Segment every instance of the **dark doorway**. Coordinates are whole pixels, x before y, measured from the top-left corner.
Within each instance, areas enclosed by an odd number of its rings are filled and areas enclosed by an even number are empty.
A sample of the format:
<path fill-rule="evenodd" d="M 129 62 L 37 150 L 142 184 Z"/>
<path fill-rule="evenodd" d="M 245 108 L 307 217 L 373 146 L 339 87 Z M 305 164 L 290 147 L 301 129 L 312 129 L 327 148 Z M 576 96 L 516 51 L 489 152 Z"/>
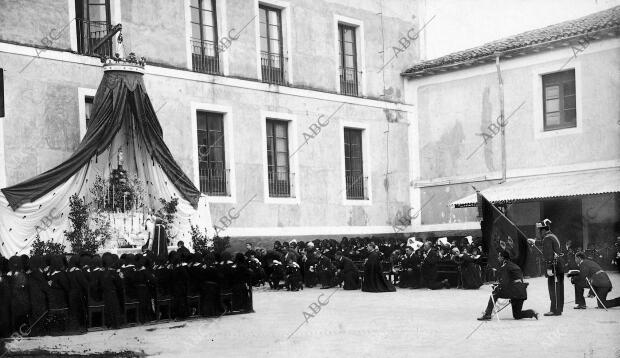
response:
<path fill-rule="evenodd" d="M 563 249 L 569 239 L 574 247 L 582 247 L 583 243 L 583 230 L 582 207 L 581 199 L 576 199 L 566 199 L 546 200 L 542 202 L 541 209 L 541 220 L 547 218 L 552 221 L 551 230 L 559 239 Z"/>

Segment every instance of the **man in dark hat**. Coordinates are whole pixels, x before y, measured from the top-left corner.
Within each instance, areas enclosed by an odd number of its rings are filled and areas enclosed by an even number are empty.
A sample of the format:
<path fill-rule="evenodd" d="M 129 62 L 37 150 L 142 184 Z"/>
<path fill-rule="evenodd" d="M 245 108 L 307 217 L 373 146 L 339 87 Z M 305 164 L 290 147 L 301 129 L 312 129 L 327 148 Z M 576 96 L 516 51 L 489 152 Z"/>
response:
<path fill-rule="evenodd" d="M 538 230 L 542 239 L 543 255 L 546 265 L 546 275 L 548 282 L 548 289 L 551 303 L 550 306 L 550 311 L 544 314 L 546 316 L 557 316 L 562 315 L 564 303 L 564 272 L 563 265 L 560 259 L 562 255 L 561 247 L 559 239 L 552 233 L 550 227 L 551 221 L 545 218 L 542 222 L 535 224 Z"/>
<path fill-rule="evenodd" d="M 69 261 L 69 269 L 66 273 L 70 283 L 70 287 L 68 295 L 69 311 L 69 326 L 72 331 L 85 331 L 87 323 L 87 313 L 88 291 L 89 285 L 85 275 L 82 271 L 79 264 L 80 258 L 76 255 L 72 255 Z"/>
<path fill-rule="evenodd" d="M 49 312 L 48 316 L 51 322 L 50 330 L 52 334 L 61 334 L 66 328 L 66 323 L 68 319 L 68 295 L 70 288 L 70 282 L 66 273 L 62 255 L 53 255 L 50 260 L 50 270 L 49 281 L 50 287 L 49 292 Z"/>
<path fill-rule="evenodd" d="M 494 287 L 483 316 L 477 319 L 483 321 L 490 320 L 492 311 L 498 298 L 509 299 L 512 307 L 513 317 L 516 320 L 524 318 L 536 318 L 538 321 L 538 313 L 532 310 L 528 310 L 522 311 L 522 307 L 524 302 L 527 298 L 526 288 L 527 284 L 523 283 L 523 274 L 519 266 L 514 263 L 510 260 L 510 254 L 504 250 L 498 254 L 498 261 L 500 268 L 498 273 L 499 281 L 498 285 Z"/>
<path fill-rule="evenodd" d="M 28 275 L 29 291 L 31 307 L 30 314 L 30 322 L 31 336 L 43 335 L 47 333 L 47 328 L 43 319 L 42 319 L 46 314 L 48 307 L 49 286 L 42 268 L 44 264 L 43 258 L 38 255 L 33 255 L 29 261 L 30 271 Z"/>
<path fill-rule="evenodd" d="M 7 274 L 10 278 L 9 282 L 11 289 L 11 302 L 10 300 L 12 329 L 17 332 L 22 324 L 28 324 L 28 314 L 30 309 L 28 277 L 25 272 L 24 261 L 21 256 L 14 256 L 9 259 L 10 272 Z"/>
<path fill-rule="evenodd" d="M 105 307 L 105 322 L 106 326 L 115 329 L 119 328 L 122 323 L 123 312 L 124 310 L 125 298 L 122 279 L 117 272 L 115 267 L 117 263 L 116 258 L 112 255 L 107 253 L 102 256 L 103 266 L 103 270 L 101 276 L 101 290 Z"/>
<path fill-rule="evenodd" d="M 575 254 L 575 261 L 579 269 L 575 276 L 570 280 L 574 283 L 575 289 L 575 309 L 586 309 L 586 303 L 583 296 L 585 288 L 589 288 L 593 290 L 597 299 L 598 308 L 607 308 L 620 306 L 620 297 L 610 300 L 605 299 L 612 288 L 612 284 L 606 272 L 595 262 L 586 258 L 584 252 L 579 252 Z M 572 271 L 569 275 L 572 276 Z"/>
<path fill-rule="evenodd" d="M 12 333 L 11 320 L 11 297 L 10 276 L 8 276 L 9 271 L 8 262 L 5 258 L 0 255 L 0 302 L 3 302 L 0 306 L 0 338 L 6 338 Z"/>

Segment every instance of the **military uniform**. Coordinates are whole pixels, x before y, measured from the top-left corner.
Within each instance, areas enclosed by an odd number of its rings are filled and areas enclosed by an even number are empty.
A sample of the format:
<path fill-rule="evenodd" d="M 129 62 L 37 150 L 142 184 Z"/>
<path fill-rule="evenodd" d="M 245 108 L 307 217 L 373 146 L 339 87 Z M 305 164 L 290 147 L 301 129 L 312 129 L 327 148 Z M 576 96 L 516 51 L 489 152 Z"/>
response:
<path fill-rule="evenodd" d="M 543 257 L 545 261 L 547 270 L 546 276 L 548 281 L 548 289 L 551 303 L 550 304 L 550 313 L 557 315 L 561 315 L 563 311 L 564 301 L 564 268 L 562 263 L 559 259 L 562 253 L 559 239 L 550 231 L 548 231 L 543 238 Z"/>
<path fill-rule="evenodd" d="M 499 283 L 492 292 L 493 297 L 489 299 L 488 303 L 483 319 L 490 319 L 493 308 L 498 298 L 510 299 L 510 301 L 512 308 L 513 318 L 517 320 L 524 318 L 538 318 L 537 314 L 532 310 L 522 310 L 523 304 L 527 296 L 525 291 L 525 298 L 524 293 L 517 285 L 523 280 L 523 274 L 519 266 L 512 262 L 507 260 L 503 264 L 500 268 L 498 273 L 499 279 Z"/>
<path fill-rule="evenodd" d="M 575 285 L 575 303 L 579 306 L 585 307 L 585 300 L 583 296 L 585 288 L 589 288 L 590 286 L 587 281 L 588 279 L 595 292 L 606 308 L 620 306 L 620 297 L 615 299 L 609 300 L 606 299 L 607 295 L 612 289 L 612 285 L 608 276 L 596 262 L 588 259 L 584 259 L 579 266 L 579 275 L 573 278 L 573 282 Z M 598 307 L 603 308 L 600 301 L 597 300 Z"/>

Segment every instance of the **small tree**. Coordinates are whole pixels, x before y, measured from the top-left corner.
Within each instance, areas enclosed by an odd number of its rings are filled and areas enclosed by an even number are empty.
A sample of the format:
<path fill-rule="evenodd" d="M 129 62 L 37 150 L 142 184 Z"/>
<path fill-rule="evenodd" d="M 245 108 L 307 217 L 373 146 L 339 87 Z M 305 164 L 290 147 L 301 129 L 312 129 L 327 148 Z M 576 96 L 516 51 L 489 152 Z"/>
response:
<path fill-rule="evenodd" d="M 209 245 L 210 241 L 205 233 L 200 230 L 198 226 L 191 225 L 191 231 L 192 245 L 195 252 L 201 255 L 201 256 L 213 251 L 212 245 Z"/>
<path fill-rule="evenodd" d="M 157 216 L 161 218 L 165 222 L 167 238 L 171 239 L 175 239 L 176 235 L 172 235 L 173 224 L 176 217 L 178 202 L 179 198 L 173 198 L 169 201 L 162 198 L 158 199 L 163 206 L 157 212 Z"/>
<path fill-rule="evenodd" d="M 88 226 L 89 212 L 88 207 L 84 202 L 77 194 L 70 197 L 70 207 L 69 220 L 71 221 L 72 231 L 64 231 L 65 236 L 71 245 L 71 251 L 75 254 L 86 253 L 95 254 L 99 248 L 103 245 L 105 238 L 110 235 L 106 227 L 93 230 Z"/>

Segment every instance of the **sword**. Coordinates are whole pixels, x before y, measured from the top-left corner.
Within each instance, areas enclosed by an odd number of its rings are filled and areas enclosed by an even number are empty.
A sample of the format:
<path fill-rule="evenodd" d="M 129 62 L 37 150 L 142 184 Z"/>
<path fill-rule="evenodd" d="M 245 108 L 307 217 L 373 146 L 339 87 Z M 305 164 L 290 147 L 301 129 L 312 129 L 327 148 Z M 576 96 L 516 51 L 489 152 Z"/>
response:
<path fill-rule="evenodd" d="M 592 285 L 589 279 L 586 276 L 586 280 L 590 287 L 593 292 L 594 292 L 595 296 L 600 304 L 601 304 L 606 311 L 608 311 L 606 307 L 599 297 Z"/>
<path fill-rule="evenodd" d="M 557 286 L 558 280 L 556 266 L 557 268 L 557 259 L 555 256 L 553 262 L 554 283 L 554 293 L 555 299 L 554 304 L 555 302 L 555 313 L 559 312 L 558 311 L 558 307 L 557 290 Z"/>

